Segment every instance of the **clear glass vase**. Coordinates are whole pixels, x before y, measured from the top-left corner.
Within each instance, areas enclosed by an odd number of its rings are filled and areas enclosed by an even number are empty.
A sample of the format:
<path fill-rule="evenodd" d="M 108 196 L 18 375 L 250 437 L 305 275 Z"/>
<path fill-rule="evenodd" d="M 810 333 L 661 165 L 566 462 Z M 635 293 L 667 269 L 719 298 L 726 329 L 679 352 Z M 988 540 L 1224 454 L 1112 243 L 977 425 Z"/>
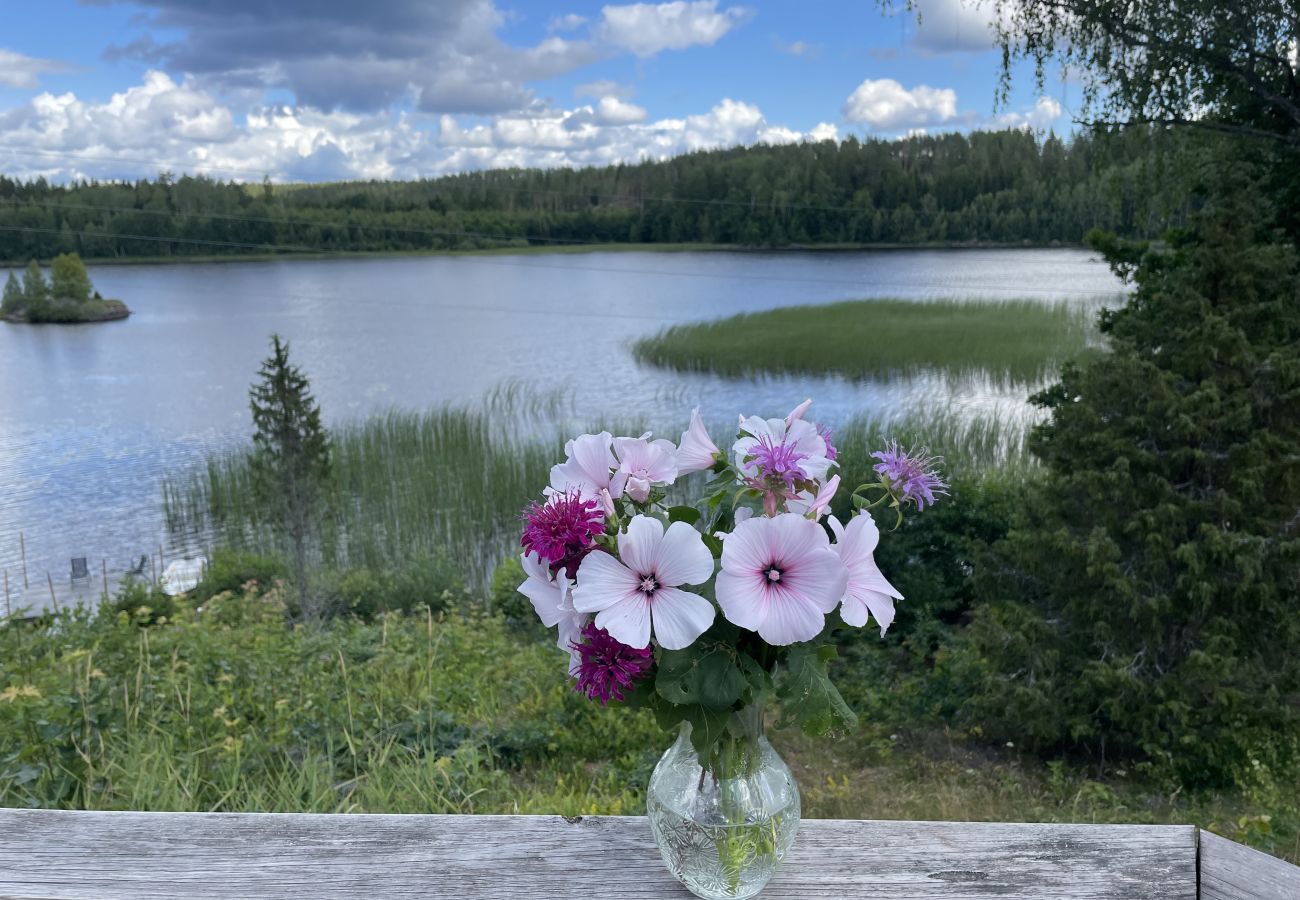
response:
<path fill-rule="evenodd" d="M 701 761 L 692 744 L 690 723 L 683 723 L 678 738 L 659 761 L 648 783 L 647 806 L 649 821 L 666 866 L 693 894 L 706 900 L 736 900 L 753 897 L 768 883 L 794 841 L 800 822 L 800 795 L 790 770 L 764 736 L 761 709 L 756 706 L 733 713 L 725 733 L 708 760 Z"/>

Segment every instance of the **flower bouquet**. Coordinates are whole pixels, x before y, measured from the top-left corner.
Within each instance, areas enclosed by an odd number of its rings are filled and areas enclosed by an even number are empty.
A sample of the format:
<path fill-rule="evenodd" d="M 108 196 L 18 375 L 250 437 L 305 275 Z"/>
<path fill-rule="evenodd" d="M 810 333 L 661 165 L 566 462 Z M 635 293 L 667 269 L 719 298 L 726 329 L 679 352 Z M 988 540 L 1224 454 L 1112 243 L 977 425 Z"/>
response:
<path fill-rule="evenodd" d="M 775 727 L 799 726 L 814 736 L 844 732 L 857 721 L 827 674 L 836 629 L 876 623 L 883 635 L 902 596 L 878 569 L 872 556 L 880 536 L 872 510 L 892 512 L 896 528 L 908 506 L 921 510 L 946 491 L 931 456 L 905 453 L 896 443 L 874 454 L 877 480 L 857 487 L 850 495 L 853 514 L 845 524 L 828 514 L 841 482 L 831 431 L 806 419 L 808 400 L 783 419 L 740 417 L 738 436 L 727 454 L 714 445 L 696 409 L 678 445 L 664 439 L 584 434 L 566 444 L 566 461 L 553 467 L 543 499 L 525 509 L 522 560 L 527 579 L 520 587 L 546 627 L 556 627 L 576 689 L 595 701 L 649 708 L 663 727 L 679 733 L 650 778 L 647 803 L 652 829 L 667 866 L 693 893 L 706 898 L 747 898 L 762 890 L 793 841 L 799 823 L 799 795 L 793 777 L 764 736 L 767 707 L 775 708 Z M 704 472 L 697 486 L 683 477 Z"/>

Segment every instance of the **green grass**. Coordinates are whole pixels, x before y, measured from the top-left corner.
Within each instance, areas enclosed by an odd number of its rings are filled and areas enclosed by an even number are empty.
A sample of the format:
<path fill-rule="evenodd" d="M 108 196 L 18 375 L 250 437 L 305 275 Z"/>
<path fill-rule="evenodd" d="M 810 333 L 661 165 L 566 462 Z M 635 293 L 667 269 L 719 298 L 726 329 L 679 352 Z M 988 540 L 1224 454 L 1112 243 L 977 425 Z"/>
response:
<path fill-rule="evenodd" d="M 517 545 L 519 512 L 547 484 L 550 467 L 563 459 L 563 441 L 584 429 L 554 424 L 564 416 L 560 397 L 533 397 L 508 388 L 491 397 L 481 409 L 441 408 L 424 413 L 392 412 L 334 428 L 334 505 L 324 520 L 320 565 L 327 568 L 401 572 L 414 562 L 439 558 L 453 560 L 471 586 L 484 587 L 496 565 Z M 925 446 L 943 456 L 949 473 L 971 475 L 1032 465 L 1024 446 L 1026 424 L 1014 415 L 973 419 L 954 410 L 938 409 L 897 421 L 858 418 L 835 431 L 846 485 L 872 480 L 870 453 L 894 437 L 913 447 Z M 247 448 L 212 455 L 201 471 L 171 475 L 163 481 L 163 503 L 168 527 L 174 532 L 207 532 L 220 546 L 263 553 L 280 552 L 275 531 L 254 495 Z M 605 423 L 585 429 L 639 435 L 643 423 Z M 684 422 L 655 428 L 656 432 L 677 439 Z M 713 434 L 720 446 L 730 446 L 732 434 L 715 425 Z"/>
<path fill-rule="evenodd" d="M 1033 383 L 1042 380 L 1064 360 L 1081 352 L 1089 343 L 1091 312 L 1062 304 L 1050 305 L 1028 300 L 989 302 L 946 300 L 923 302 L 880 299 L 778 309 L 706 322 L 674 325 L 634 344 L 634 355 L 643 362 L 685 371 L 704 371 L 733 376 L 793 373 L 842 376 L 853 379 L 888 378 L 932 370 L 956 376 L 984 374 L 998 382 Z"/>
<path fill-rule="evenodd" d="M 221 593 L 197 607 L 182 605 L 160 624 L 150 611 L 67 612 L 32 623 L 0 625 L 0 806 L 195 811 L 641 814 L 648 774 L 670 740 L 644 712 L 604 708 L 577 695 L 566 683 L 564 658 L 547 635 L 471 611 L 384 616 L 370 623 L 340 618 L 319 629 L 286 628 L 280 591 Z M 1223 793 L 1186 795 L 1117 771 L 1102 779 L 1064 763 L 1043 763 L 1010 747 L 991 749 L 933 724 L 901 725 L 872 717 L 842 741 L 818 741 L 779 731 L 772 738 L 797 775 L 809 817 L 1196 823 L 1278 855 L 1300 860 L 1296 798 L 1286 784 L 1254 783 Z M 891 709 L 890 687 L 861 674 L 857 691 L 879 694 L 872 708 Z"/>

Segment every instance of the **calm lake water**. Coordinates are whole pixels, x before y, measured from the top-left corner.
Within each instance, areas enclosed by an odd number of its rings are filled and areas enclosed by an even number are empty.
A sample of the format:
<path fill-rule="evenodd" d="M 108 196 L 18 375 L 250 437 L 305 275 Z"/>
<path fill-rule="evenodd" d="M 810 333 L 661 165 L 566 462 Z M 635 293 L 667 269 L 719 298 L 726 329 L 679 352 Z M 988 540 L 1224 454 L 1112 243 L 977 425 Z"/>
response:
<path fill-rule="evenodd" d="M 717 421 L 742 411 L 781 414 L 805 396 L 816 397 L 819 419 L 834 423 L 865 411 L 894 415 L 925 404 L 949 405 L 972 414 L 1019 409 L 1025 392 L 972 383 L 955 387 L 937 376 L 861 384 L 822 378 L 776 378 L 754 381 L 672 373 L 640 366 L 630 357 L 629 342 L 669 324 L 784 306 L 866 297 L 1034 298 L 1045 302 L 1097 306 L 1122 297 L 1122 285 L 1092 253 L 1074 249 L 1040 250 L 884 251 L 856 253 L 626 253 L 294 261 L 91 267 L 92 279 L 104 295 L 123 298 L 135 313 L 125 322 L 66 327 L 0 326 L 0 568 L 7 569 L 14 606 L 48 603 L 47 571 L 62 602 L 70 595 L 69 558 L 86 556 L 96 574 L 106 559 L 111 579 L 129 560 L 166 544 L 159 490 L 161 475 L 197 464 L 207 450 L 245 439 L 251 428 L 246 392 L 274 330 L 291 340 L 295 359 L 309 374 L 327 420 L 335 422 L 393 407 L 420 409 L 449 402 L 470 404 L 507 382 L 566 395 L 575 419 L 633 418 L 679 422 L 695 404 Z M 19 534 L 25 534 L 29 589 L 23 591 Z"/>

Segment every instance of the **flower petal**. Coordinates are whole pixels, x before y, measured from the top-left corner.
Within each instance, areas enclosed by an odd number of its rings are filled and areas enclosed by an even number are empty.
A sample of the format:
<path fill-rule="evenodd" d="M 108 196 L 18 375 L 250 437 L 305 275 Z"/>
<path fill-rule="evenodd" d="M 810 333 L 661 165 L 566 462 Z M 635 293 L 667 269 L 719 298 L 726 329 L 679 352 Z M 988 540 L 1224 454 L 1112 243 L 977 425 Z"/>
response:
<path fill-rule="evenodd" d="M 576 611 L 590 613 L 607 608 L 634 593 L 638 593 L 639 580 L 636 574 L 623 565 L 610 554 L 597 550 L 587 555 L 581 563 L 576 576 L 576 584 L 572 591 L 572 603 Z"/>
<path fill-rule="evenodd" d="M 643 649 L 650 644 L 651 627 L 650 604 L 644 594 L 638 591 L 628 595 L 596 614 L 595 621 L 596 627 L 605 629 L 615 640 L 635 649 Z"/>
<path fill-rule="evenodd" d="M 714 559 L 699 533 L 690 525 L 684 522 L 673 522 L 668 528 L 659 544 L 653 570 L 659 583 L 667 588 L 685 584 L 695 585 L 705 583 L 714 573 Z"/>
<path fill-rule="evenodd" d="M 825 614 L 800 592 L 786 588 L 772 590 L 767 605 L 767 613 L 758 629 L 759 635 L 770 644 L 781 646 L 812 640 L 821 632 L 825 624 Z"/>
<path fill-rule="evenodd" d="M 689 646 L 712 625 L 715 615 L 714 607 L 704 597 L 672 587 L 666 587 L 657 591 L 650 603 L 650 611 L 653 623 L 653 633 L 660 646 L 670 650 L 678 650 Z"/>
<path fill-rule="evenodd" d="M 723 570 L 735 573 L 756 571 L 772 561 L 775 549 L 769 533 L 769 519 L 754 517 L 738 522 L 724 543 L 721 561 Z"/>
<path fill-rule="evenodd" d="M 736 625 L 751 631 L 758 631 L 766 614 L 765 590 L 761 577 L 750 573 L 740 574 L 723 569 L 718 575 L 716 581 L 716 597 L 726 619 Z M 731 543 L 730 538 L 723 547 L 725 552 L 725 547 Z"/>
<path fill-rule="evenodd" d="M 677 452 L 677 457 L 680 475 L 710 469 L 713 465 L 719 449 L 711 439 L 702 421 L 698 406 L 693 409 L 689 427 L 682 435 Z"/>
<path fill-rule="evenodd" d="M 664 529 L 660 520 L 644 515 L 636 515 L 629 523 L 626 530 L 618 535 L 617 539 L 620 559 L 635 575 L 642 576 L 653 574 L 661 542 L 664 536 Z"/>
<path fill-rule="evenodd" d="M 838 556 L 828 548 L 812 551 L 787 570 L 782 580 L 783 585 L 789 590 L 799 595 L 824 614 L 833 611 L 847 592 L 848 572 Z"/>

